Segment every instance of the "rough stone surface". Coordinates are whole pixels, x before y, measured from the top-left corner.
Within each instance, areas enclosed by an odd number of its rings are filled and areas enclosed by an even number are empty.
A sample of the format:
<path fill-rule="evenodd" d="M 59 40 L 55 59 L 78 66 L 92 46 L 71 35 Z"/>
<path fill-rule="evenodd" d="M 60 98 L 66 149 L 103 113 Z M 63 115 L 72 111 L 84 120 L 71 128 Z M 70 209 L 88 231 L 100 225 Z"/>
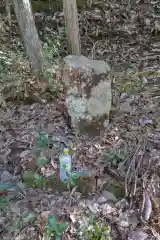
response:
<path fill-rule="evenodd" d="M 62 80 L 65 86 L 66 90 L 66 104 L 68 112 L 71 118 L 72 128 L 73 126 L 78 133 L 87 133 L 90 135 L 95 135 L 99 134 L 100 130 L 104 129 L 108 122 L 111 105 L 112 94 L 111 93 L 111 85 L 110 68 L 106 62 L 97 60 L 91 60 L 83 56 L 71 56 L 71 55 L 64 58 L 63 66 L 62 71 Z"/>

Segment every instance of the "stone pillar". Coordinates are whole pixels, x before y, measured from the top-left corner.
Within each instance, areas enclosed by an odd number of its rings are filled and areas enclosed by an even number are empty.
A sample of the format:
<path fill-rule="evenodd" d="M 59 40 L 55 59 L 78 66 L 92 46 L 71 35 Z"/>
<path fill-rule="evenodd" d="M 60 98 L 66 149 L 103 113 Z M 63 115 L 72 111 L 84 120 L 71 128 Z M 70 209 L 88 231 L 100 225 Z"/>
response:
<path fill-rule="evenodd" d="M 64 58 L 62 72 L 62 80 L 64 84 L 66 90 L 66 94 L 65 98 L 66 106 L 68 110 L 68 113 L 71 118 L 72 127 L 75 128 L 77 133 L 86 133 L 90 135 L 99 135 L 100 131 L 104 129 L 108 124 L 111 105 L 112 96 L 111 91 L 111 85 L 110 68 L 106 62 L 97 60 L 91 60 L 83 56 L 78 56 L 70 55 Z"/>

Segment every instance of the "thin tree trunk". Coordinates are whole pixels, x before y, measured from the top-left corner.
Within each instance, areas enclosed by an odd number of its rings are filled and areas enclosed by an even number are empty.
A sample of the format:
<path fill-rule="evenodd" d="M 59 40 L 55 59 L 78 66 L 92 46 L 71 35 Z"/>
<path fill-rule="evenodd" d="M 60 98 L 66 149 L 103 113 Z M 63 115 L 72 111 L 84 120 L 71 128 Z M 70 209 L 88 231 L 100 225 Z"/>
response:
<path fill-rule="evenodd" d="M 4 2 L 5 6 L 6 20 L 7 21 L 11 31 L 11 13 L 10 4 L 10 0 L 5 0 Z"/>
<path fill-rule="evenodd" d="M 67 33 L 68 47 L 71 54 L 80 55 L 81 53 L 80 40 L 79 33 L 78 16 L 77 9 L 76 0 L 63 0 L 63 6 L 65 18 L 66 23 Z"/>
<path fill-rule="evenodd" d="M 44 58 L 41 43 L 38 35 L 33 16 L 30 3 L 30 0 L 12 0 L 14 8 L 14 9 L 21 32 L 24 43 L 28 57 L 32 67 L 32 69 L 35 75 L 38 75 L 43 72 L 44 64 Z"/>

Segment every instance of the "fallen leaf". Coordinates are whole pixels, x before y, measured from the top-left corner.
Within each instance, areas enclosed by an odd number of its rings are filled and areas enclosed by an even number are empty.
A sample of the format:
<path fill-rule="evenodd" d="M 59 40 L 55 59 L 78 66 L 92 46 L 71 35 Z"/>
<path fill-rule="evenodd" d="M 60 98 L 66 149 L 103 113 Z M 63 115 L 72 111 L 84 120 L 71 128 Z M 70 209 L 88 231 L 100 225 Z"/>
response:
<path fill-rule="evenodd" d="M 142 216 L 144 221 L 148 221 L 151 215 L 152 211 L 152 204 L 149 196 L 147 192 L 146 191 L 143 193 L 144 205 L 142 211 Z"/>
<path fill-rule="evenodd" d="M 99 212 L 98 204 L 95 202 L 91 200 L 88 200 L 87 198 L 86 203 L 87 206 L 91 211 L 92 212 L 95 214 Z"/>
<path fill-rule="evenodd" d="M 126 210 L 128 211 L 123 212 L 118 216 L 120 217 L 117 217 L 116 221 L 118 225 L 125 228 L 128 227 L 132 227 L 132 229 L 136 227 L 137 226 L 139 222 L 138 217 L 135 211 L 131 210 Z"/>
<path fill-rule="evenodd" d="M 80 199 L 78 203 L 79 207 L 81 207 L 85 209 L 87 207 L 86 204 L 86 199 Z"/>
<path fill-rule="evenodd" d="M 117 208 L 123 211 L 125 209 L 129 207 L 129 205 L 126 199 L 122 199 L 116 203 L 116 208 Z"/>
<path fill-rule="evenodd" d="M 140 230 L 136 230 L 138 231 L 132 231 L 129 235 L 128 240 L 143 240 L 147 239 L 148 235 L 148 234 Z"/>
<path fill-rule="evenodd" d="M 153 124 L 153 120 L 151 119 L 139 119 L 139 122 L 140 126 L 145 127 L 147 125 L 152 125 Z"/>
<path fill-rule="evenodd" d="M 102 204 L 107 202 L 106 198 L 103 196 L 99 196 L 97 200 L 99 204 Z"/>
<path fill-rule="evenodd" d="M 100 206 L 102 211 L 103 216 L 105 216 L 116 213 L 116 209 L 111 206 L 107 203 L 103 204 Z"/>
<path fill-rule="evenodd" d="M 103 196 L 106 200 L 107 201 L 111 201 L 116 202 L 117 200 L 117 199 L 114 195 L 114 194 L 108 191 L 104 190 L 101 194 L 101 196 Z"/>

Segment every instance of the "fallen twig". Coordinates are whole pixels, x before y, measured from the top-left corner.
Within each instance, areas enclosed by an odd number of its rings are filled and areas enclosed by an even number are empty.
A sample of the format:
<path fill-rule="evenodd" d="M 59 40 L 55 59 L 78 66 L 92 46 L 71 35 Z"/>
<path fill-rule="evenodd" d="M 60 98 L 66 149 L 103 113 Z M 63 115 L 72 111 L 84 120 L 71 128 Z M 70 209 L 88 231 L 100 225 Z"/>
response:
<path fill-rule="evenodd" d="M 140 148 L 140 146 L 138 142 L 138 146 L 132 155 L 132 158 L 127 171 L 125 179 L 125 192 L 126 198 L 128 195 L 128 177 L 132 166 L 135 161 L 136 157 L 137 154 Z"/>

